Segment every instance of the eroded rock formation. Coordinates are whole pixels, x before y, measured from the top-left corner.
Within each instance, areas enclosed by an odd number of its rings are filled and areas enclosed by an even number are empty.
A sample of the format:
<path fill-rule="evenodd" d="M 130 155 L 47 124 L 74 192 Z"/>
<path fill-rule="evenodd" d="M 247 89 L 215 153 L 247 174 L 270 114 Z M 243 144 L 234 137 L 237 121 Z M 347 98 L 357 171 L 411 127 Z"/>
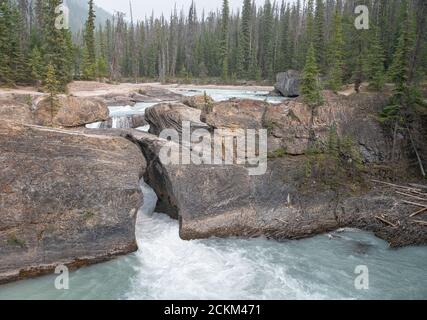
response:
<path fill-rule="evenodd" d="M 31 107 L 27 104 L 15 100 L 7 99 L 0 99 L 0 121 L 8 120 L 24 124 L 31 124 L 34 122 L 34 118 Z"/>
<path fill-rule="evenodd" d="M 202 123 L 200 119 L 201 111 L 187 106 L 180 103 L 162 103 L 149 108 L 145 112 L 145 119 L 150 125 L 150 133 L 158 135 L 165 129 L 173 129 L 180 133 L 182 132 L 183 121 L 187 121 L 191 123 L 191 127 L 195 129 L 198 128 L 208 128 L 206 124 Z"/>
<path fill-rule="evenodd" d="M 138 147 L 133 143 L 121 137 L 99 135 L 41 127 L 31 126 L 1 121 L 0 128 L 0 282 L 10 281 L 53 271 L 58 264 L 76 267 L 109 259 L 115 256 L 131 252 L 137 249 L 135 238 L 135 222 L 137 210 L 140 206 L 142 197 L 138 182 L 144 173 L 146 162 Z"/>
<path fill-rule="evenodd" d="M 106 105 L 102 100 L 94 98 L 81 98 L 70 96 L 58 96 L 57 106 L 52 107 L 51 100 L 47 97 L 43 97 L 35 102 L 36 107 L 34 113 L 35 123 L 39 125 L 48 126 L 75 127 L 81 126 L 92 123 L 107 120 L 109 115 L 109 111 Z"/>
<path fill-rule="evenodd" d="M 206 123 L 212 128 L 249 128 L 254 129 L 267 128 L 270 132 L 270 139 L 277 139 L 278 146 L 286 150 L 281 156 L 269 160 L 267 173 L 259 176 L 249 176 L 245 167 L 237 165 L 165 165 L 159 159 L 159 152 L 168 142 L 149 134 L 127 131 L 127 135 L 140 145 L 148 161 L 146 180 L 154 189 L 159 197 L 158 211 L 167 213 L 180 221 L 180 234 L 183 239 L 238 236 L 250 237 L 262 235 L 276 239 L 292 239 L 306 237 L 345 227 L 353 227 L 372 231 L 395 246 L 427 243 L 427 234 L 422 226 L 415 223 L 409 219 L 410 210 L 394 195 L 373 186 L 369 182 L 351 178 L 340 167 L 343 163 L 306 154 L 310 138 L 327 145 L 331 127 L 335 126 L 338 137 L 350 136 L 355 147 L 363 156 L 364 163 L 379 165 L 390 155 L 391 139 L 385 135 L 375 116 L 385 103 L 386 97 L 373 94 L 362 94 L 355 97 L 340 97 L 325 91 L 325 104 L 315 110 L 298 101 L 288 101 L 283 104 L 274 106 L 255 101 L 233 100 L 214 104 L 212 109 L 205 114 Z M 156 117 L 151 117 L 151 124 L 163 128 L 175 128 L 177 121 L 169 122 L 163 121 L 164 115 L 173 112 L 175 105 L 170 105 L 165 109 L 158 108 Z M 400 225 L 398 229 L 379 221 L 376 217 L 379 211 Z M 315 178 L 307 174 L 307 165 L 313 164 L 325 172 Z M 402 157 L 406 157 L 402 148 L 396 145 Z"/>

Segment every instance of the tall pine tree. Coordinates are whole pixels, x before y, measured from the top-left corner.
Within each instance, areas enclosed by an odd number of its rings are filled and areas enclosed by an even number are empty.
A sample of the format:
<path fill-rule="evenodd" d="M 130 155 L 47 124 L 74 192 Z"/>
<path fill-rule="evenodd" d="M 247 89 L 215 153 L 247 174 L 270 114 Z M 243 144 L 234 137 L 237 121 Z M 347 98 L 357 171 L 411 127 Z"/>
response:
<path fill-rule="evenodd" d="M 326 59 L 325 36 L 325 31 L 326 33 L 325 24 L 325 8 L 323 0 L 316 0 L 316 8 L 314 22 L 314 37 L 313 42 L 315 47 L 316 55 L 316 60 L 320 71 L 323 73 L 326 71 Z"/>
<path fill-rule="evenodd" d="M 251 29 L 252 7 L 251 0 L 244 0 L 242 14 L 240 37 L 239 47 L 240 45 L 242 63 L 243 71 L 243 76 L 248 76 L 250 64 L 251 56 Z"/>
<path fill-rule="evenodd" d="M 83 74 L 85 79 L 92 80 L 96 78 L 97 70 L 97 63 L 95 45 L 95 20 L 96 16 L 94 11 L 94 7 L 93 0 L 89 0 L 88 5 L 89 6 L 88 11 L 88 17 L 85 26 L 84 38 L 85 40 L 85 46 L 83 56 Z"/>
<path fill-rule="evenodd" d="M 329 85 L 332 90 L 337 91 L 342 87 L 343 81 L 343 59 L 344 55 L 343 52 L 343 48 L 344 40 L 343 42 L 342 21 L 341 14 L 336 10 L 333 21 L 333 36 L 330 49 L 330 53 L 329 60 L 330 64 L 329 75 Z"/>
<path fill-rule="evenodd" d="M 70 31 L 66 28 L 67 27 L 57 23 L 60 18 L 55 10 L 63 4 L 63 0 L 45 0 L 43 3 L 43 15 L 44 19 L 43 24 L 42 50 L 43 56 L 43 61 L 49 65 L 44 66 L 47 71 L 47 66 L 51 65 L 55 72 L 55 77 L 58 84 L 58 91 L 66 91 L 66 85 L 72 80 L 73 48 Z"/>
<path fill-rule="evenodd" d="M 222 14 L 221 23 L 221 55 L 222 75 L 222 79 L 227 81 L 229 74 L 229 5 L 228 0 L 223 0 Z"/>
<path fill-rule="evenodd" d="M 317 66 L 315 50 L 313 44 L 311 44 L 307 54 L 306 63 L 304 68 L 303 73 L 301 84 L 301 91 L 304 101 L 312 107 L 320 105 L 323 101 L 321 92 L 321 88 L 319 80 L 319 70 Z"/>

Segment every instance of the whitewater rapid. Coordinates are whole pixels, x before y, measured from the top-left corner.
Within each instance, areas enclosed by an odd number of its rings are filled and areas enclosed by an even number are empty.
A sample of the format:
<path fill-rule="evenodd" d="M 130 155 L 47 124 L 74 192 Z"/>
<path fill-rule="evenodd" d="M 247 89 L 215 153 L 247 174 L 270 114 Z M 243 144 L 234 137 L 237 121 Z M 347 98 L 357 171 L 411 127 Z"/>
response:
<path fill-rule="evenodd" d="M 70 274 L 70 289 L 59 291 L 54 288 L 55 275 L 21 281 L 0 287 L 0 299 L 215 299 L 422 299 L 427 299 L 427 247 L 410 247 L 397 250 L 390 249 L 386 243 L 369 233 L 356 230 L 345 230 L 328 235 L 321 235 L 310 239 L 280 242 L 263 239 L 215 239 L 184 241 L 179 238 L 179 223 L 163 214 L 153 212 L 158 198 L 150 187 L 141 181 L 145 202 L 138 215 L 136 233 L 139 249 L 136 253 L 108 262 L 80 269 Z M 357 290 L 354 283 L 356 277 L 355 268 L 361 264 L 369 268 L 369 290 Z"/>

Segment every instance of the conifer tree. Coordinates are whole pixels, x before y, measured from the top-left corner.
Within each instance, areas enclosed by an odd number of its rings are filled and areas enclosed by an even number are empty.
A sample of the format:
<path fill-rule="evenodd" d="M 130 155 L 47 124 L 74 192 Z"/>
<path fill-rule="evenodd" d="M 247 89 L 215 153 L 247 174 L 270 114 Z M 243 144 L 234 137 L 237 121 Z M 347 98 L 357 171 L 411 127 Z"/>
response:
<path fill-rule="evenodd" d="M 229 73 L 229 34 L 228 36 L 229 30 L 229 5 L 228 0 L 223 0 L 222 14 L 221 23 L 221 51 L 222 73 L 222 79 L 227 81 Z"/>
<path fill-rule="evenodd" d="M 319 81 L 319 72 L 316 61 L 316 57 L 315 50 L 313 44 L 311 44 L 307 54 L 306 63 L 304 68 L 303 73 L 301 84 L 301 91 L 304 101 L 308 104 L 313 107 L 320 105 L 323 101 L 321 93 L 321 87 Z"/>
<path fill-rule="evenodd" d="M 333 37 L 331 45 L 330 54 L 329 86 L 332 90 L 337 91 L 342 87 L 343 81 L 343 48 L 344 40 L 343 42 L 342 24 L 342 20 L 341 15 L 337 10 L 334 16 L 333 33 Z"/>
<path fill-rule="evenodd" d="M 384 65 L 385 59 L 383 49 L 380 42 L 378 30 L 374 25 L 370 32 L 370 42 L 369 49 L 367 57 L 367 72 L 369 83 L 370 88 L 374 90 L 382 90 L 385 80 L 385 74 Z"/>
<path fill-rule="evenodd" d="M 270 0 L 266 0 L 264 6 L 262 24 L 261 45 L 262 43 L 262 60 L 263 76 L 271 81 L 274 77 L 273 58 L 274 53 L 273 42 L 273 19 L 272 8 Z"/>
<path fill-rule="evenodd" d="M 14 80 L 12 68 L 13 48 L 11 41 L 11 32 L 13 24 L 12 17 L 12 9 L 9 1 L 0 2 L 0 82 L 9 85 L 13 84 Z"/>
<path fill-rule="evenodd" d="M 395 85 L 394 92 L 389 105 L 384 108 L 381 114 L 381 120 L 385 123 L 394 123 L 394 138 L 393 145 L 395 145 L 396 133 L 402 126 L 406 133 L 409 135 L 413 150 L 417 158 L 421 173 L 425 177 L 426 173 L 417 147 L 411 133 L 409 120 L 413 114 L 415 105 L 423 103 L 420 100 L 418 90 L 412 86 L 410 79 L 410 69 L 412 54 L 414 50 L 414 22 L 412 13 L 408 7 L 407 1 L 403 0 L 401 8 L 402 23 L 400 28 L 397 47 L 393 59 L 389 74 L 391 79 Z"/>
<path fill-rule="evenodd" d="M 248 76 L 249 69 L 251 57 L 251 27 L 252 7 L 251 0 L 244 0 L 242 12 L 241 28 L 240 35 L 240 39 L 239 43 L 242 62 L 243 74 L 244 76 Z"/>
<path fill-rule="evenodd" d="M 292 66 L 291 63 L 290 44 L 291 40 L 290 33 L 290 10 L 288 6 L 283 6 L 281 12 L 282 10 L 280 22 L 281 27 L 280 34 L 280 50 L 278 60 L 278 65 L 277 72 L 289 70 Z"/>
<path fill-rule="evenodd" d="M 95 46 L 95 20 L 96 16 L 94 11 L 94 7 L 93 0 L 89 0 L 88 5 L 89 5 L 88 16 L 85 26 L 85 47 L 83 67 L 84 78 L 89 80 L 93 80 L 96 76 L 96 72 L 97 64 Z"/>
<path fill-rule="evenodd" d="M 402 95 L 408 86 L 408 80 L 410 63 L 411 53 L 413 49 L 414 41 L 414 35 L 413 22 L 409 13 L 407 2 L 404 0 L 402 4 L 401 12 L 403 19 L 397 45 L 392 64 L 390 68 L 389 73 L 390 78 L 396 85 L 396 90 L 402 93 Z"/>
<path fill-rule="evenodd" d="M 49 93 L 50 112 L 51 118 L 51 125 L 53 125 L 53 120 L 57 111 L 58 107 L 58 100 L 57 95 L 59 90 L 62 90 L 60 81 L 58 81 L 55 72 L 55 68 L 51 62 L 47 67 L 46 77 L 45 82 L 44 88 L 47 93 Z"/>
<path fill-rule="evenodd" d="M 30 63 L 32 80 L 35 81 L 37 88 L 38 88 L 43 79 L 44 74 L 43 65 L 42 55 L 41 55 L 40 51 L 36 45 L 32 50 L 30 59 Z"/>
<path fill-rule="evenodd" d="M 325 26 L 325 8 L 323 0 L 316 0 L 316 8 L 314 22 L 314 31 L 313 42 L 315 47 L 316 55 L 316 60 L 319 67 L 321 73 L 325 72 L 326 64 L 325 34 L 326 31 Z"/>
<path fill-rule="evenodd" d="M 72 66 L 73 50 L 70 31 L 65 28 L 57 28 L 55 24 L 58 14 L 54 11 L 64 2 L 61 0 L 46 0 L 43 7 L 44 13 L 42 51 L 44 55 L 43 60 L 46 63 L 51 64 L 55 72 L 56 79 L 59 84 L 59 91 L 65 91 L 66 86 L 72 79 Z M 47 66 L 45 68 L 47 71 Z"/>

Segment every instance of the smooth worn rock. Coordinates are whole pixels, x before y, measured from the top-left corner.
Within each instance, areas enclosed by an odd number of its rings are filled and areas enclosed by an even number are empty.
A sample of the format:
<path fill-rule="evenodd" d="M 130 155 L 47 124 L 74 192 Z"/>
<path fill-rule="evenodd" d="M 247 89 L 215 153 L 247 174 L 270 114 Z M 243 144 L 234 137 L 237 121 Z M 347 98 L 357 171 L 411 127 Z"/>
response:
<path fill-rule="evenodd" d="M 300 82 L 301 76 L 300 72 L 293 70 L 287 70 L 289 71 L 278 73 L 276 79 L 275 90 L 285 97 L 296 97 L 300 95 Z"/>
<path fill-rule="evenodd" d="M 209 109 L 214 103 L 214 101 L 210 96 L 206 95 L 197 95 L 195 96 L 185 97 L 182 99 L 182 103 L 192 108 L 199 109 L 197 110 L 205 111 L 205 109 Z"/>
<path fill-rule="evenodd" d="M 203 111 L 202 120 L 215 129 L 221 128 L 230 129 L 263 129 L 263 118 L 268 106 L 268 104 L 262 101 L 250 100 L 231 99 L 231 100 L 215 103 L 210 110 Z"/>
<path fill-rule="evenodd" d="M 351 227 L 372 231 L 395 246 L 427 243 L 427 234 L 421 225 L 414 224 L 409 218 L 409 210 L 397 199 L 396 195 L 375 189 L 352 194 L 315 185 L 308 185 L 304 167 L 306 162 L 305 156 L 287 157 L 269 161 L 267 173 L 259 176 L 249 176 L 245 167 L 236 165 L 219 166 L 211 165 L 190 165 L 163 164 L 159 159 L 160 149 L 170 146 L 170 142 L 151 135 L 133 130 L 125 133 L 141 146 L 147 161 L 146 181 L 155 191 L 159 198 L 156 210 L 170 215 L 180 221 L 180 237 L 185 240 L 215 237 L 253 237 L 264 236 L 275 239 L 298 239 L 323 233 L 346 227 Z M 376 216 L 379 211 L 394 221 L 401 221 L 398 233 L 394 228 L 379 221 Z"/>
<path fill-rule="evenodd" d="M 292 155 L 301 155 L 305 153 L 309 145 L 310 133 L 310 126 L 312 114 L 311 108 L 305 104 L 295 101 L 288 101 L 282 104 L 269 106 L 265 115 L 264 124 L 269 132 L 268 142 L 269 148 L 269 152 L 274 152 L 277 150 L 282 150 L 286 153 Z"/>
<path fill-rule="evenodd" d="M 326 146 L 332 129 L 335 127 L 339 137 L 349 136 L 359 148 L 366 163 L 379 163 L 389 158 L 392 142 L 375 117 L 387 103 L 387 97 L 375 94 L 365 93 L 349 97 L 339 96 L 331 92 L 324 91 L 324 104 L 313 109 L 300 100 L 289 100 L 277 105 L 269 105 L 263 122 L 269 133 L 268 143 L 270 152 L 280 149 L 291 155 L 301 155 L 306 153 L 309 143 L 311 133 L 318 144 Z M 399 140 L 395 148 L 401 154 L 404 148 L 403 141 Z"/>
<path fill-rule="evenodd" d="M 20 123 L 33 124 L 34 120 L 31 107 L 27 104 L 21 103 L 14 100 L 4 99 L 0 99 L 0 120 L 2 121 L 6 120 L 7 121 L 11 121 Z"/>
<path fill-rule="evenodd" d="M 146 162 L 138 146 L 124 138 L 33 126 L 24 126 L 0 121 L 0 282 L 12 281 L 53 271 L 57 265 L 63 264 L 73 268 L 110 259 L 115 256 L 135 251 L 137 247 L 135 236 L 136 213 L 141 204 L 142 198 L 139 181 L 144 173 Z"/>
<path fill-rule="evenodd" d="M 149 108 L 145 112 L 145 119 L 150 125 L 150 133 L 158 135 L 165 129 L 173 129 L 182 134 L 182 129 L 183 121 L 189 121 L 192 129 L 204 128 L 208 129 L 208 126 L 200 121 L 201 111 L 187 106 L 180 103 L 161 103 Z"/>
<path fill-rule="evenodd" d="M 109 111 L 106 105 L 102 100 L 94 98 L 82 98 L 70 96 L 58 96 L 58 106 L 52 110 L 50 97 L 43 97 L 36 102 L 35 119 L 36 124 L 46 126 L 77 127 L 96 122 L 108 120 L 109 115 Z"/>
<path fill-rule="evenodd" d="M 182 96 L 171 91 L 167 89 L 161 88 L 149 87 L 145 87 L 136 91 L 115 93 L 110 93 L 103 95 L 97 96 L 100 98 L 109 106 L 133 106 L 137 103 L 158 103 L 166 101 L 176 101 L 180 100 Z"/>
<path fill-rule="evenodd" d="M 182 97 L 181 95 L 173 92 L 167 89 L 162 88 L 158 87 L 152 87 L 148 86 L 139 90 L 136 92 L 131 94 L 131 99 L 136 102 L 151 102 L 174 101 L 179 101 Z"/>
<path fill-rule="evenodd" d="M 98 97 L 103 100 L 106 105 L 111 107 L 118 106 L 134 106 L 136 103 L 131 97 L 130 95 L 116 94 L 108 94 Z"/>

